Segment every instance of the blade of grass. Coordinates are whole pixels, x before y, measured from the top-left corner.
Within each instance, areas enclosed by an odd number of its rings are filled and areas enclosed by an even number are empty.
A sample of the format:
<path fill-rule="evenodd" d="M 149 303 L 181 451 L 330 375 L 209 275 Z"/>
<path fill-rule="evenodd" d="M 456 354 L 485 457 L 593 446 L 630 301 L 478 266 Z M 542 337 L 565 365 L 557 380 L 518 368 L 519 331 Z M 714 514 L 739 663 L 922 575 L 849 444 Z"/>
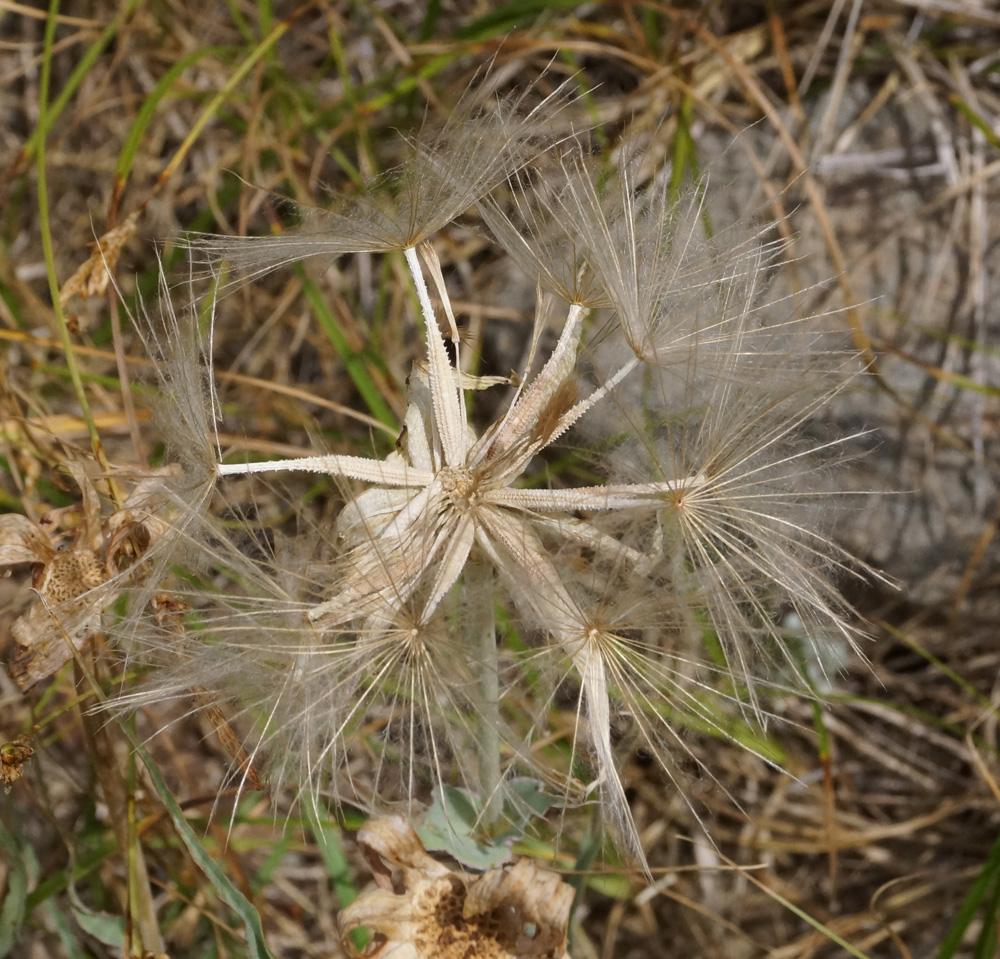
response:
<path fill-rule="evenodd" d="M 971 697 L 984 709 L 992 713 L 996 713 L 996 708 L 989 698 L 981 693 L 975 686 L 933 654 L 922 645 L 906 633 L 883 620 L 878 620 L 877 625 L 884 629 L 897 640 L 911 649 L 933 666 Z"/>
<path fill-rule="evenodd" d="M 937 959 L 953 959 L 959 950 L 968 929 L 979 911 L 980 906 L 986 898 L 992 884 L 1000 884 L 1000 836 L 998 836 L 979 874 L 959 908 L 957 916 L 946 934 L 937 954 Z M 982 918 L 987 926 L 995 921 L 995 907 L 996 893 L 993 894 L 994 916 L 986 915 Z"/>
<path fill-rule="evenodd" d="M 418 39 L 421 43 L 432 39 L 441 12 L 442 6 L 441 0 L 427 0 L 425 13 L 420 25 L 418 33 Z"/>
<path fill-rule="evenodd" d="M 164 804 L 176 831 L 194 861 L 202 870 L 218 894 L 237 914 L 242 920 L 246 930 L 249 953 L 252 959 L 275 959 L 265 942 L 260 916 L 253 904 L 235 887 L 226 874 L 206 850 L 188 823 L 180 807 L 174 799 L 154 762 L 125 724 L 121 724 L 131 741 L 137 755 L 146 768 L 157 795 Z"/>
<path fill-rule="evenodd" d="M 68 959 L 92 959 L 93 954 L 83 948 L 79 942 L 80 938 L 78 930 L 57 907 L 54 902 L 46 903 L 45 913 L 49 928 L 53 929 Z"/>
<path fill-rule="evenodd" d="M 365 102 L 363 106 L 364 112 L 374 113 L 395 102 L 418 87 L 421 81 L 435 76 L 464 55 L 464 51 L 456 51 L 438 55 L 432 58 L 418 69 L 402 78 L 392 89 L 385 93 Z"/>
<path fill-rule="evenodd" d="M 321 327 L 343 363 L 352 381 L 374 417 L 382 423 L 394 428 L 398 427 L 398 421 L 383 398 L 364 361 L 351 347 L 339 326 L 316 283 L 307 276 L 301 268 L 295 268 L 301 279 L 306 297 Z"/>
<path fill-rule="evenodd" d="M 77 364 L 66 319 L 60 299 L 51 229 L 46 178 L 46 123 L 48 116 L 48 102 L 52 63 L 52 52 L 60 0 L 50 0 L 49 10 L 44 37 L 42 68 L 39 86 L 38 127 L 40 133 L 36 147 L 37 187 L 41 237 L 53 312 L 66 362 L 96 460 L 107 471 L 109 467 L 93 417 Z"/>
<path fill-rule="evenodd" d="M 75 893 L 72 883 L 68 888 L 69 897 L 71 901 L 70 909 L 75 923 L 88 936 L 120 953 L 125 953 L 125 946 L 128 924 L 123 916 L 108 914 L 86 908 Z M 134 952 L 134 948 L 128 951 Z"/>
<path fill-rule="evenodd" d="M 135 755 L 144 765 L 154 790 L 162 802 L 178 836 L 196 865 L 200 868 L 222 900 L 228 904 L 244 923 L 247 945 L 251 959 L 276 959 L 267 946 L 259 913 L 254 906 L 232 882 L 199 839 L 185 817 L 182 809 L 174 798 L 154 761 L 143 747 L 130 723 L 120 715 L 115 715 L 114 722 L 131 745 Z M 76 653 L 75 662 L 81 682 L 85 680 L 99 703 L 106 704 L 108 698 L 88 664 L 80 654 Z"/>
<path fill-rule="evenodd" d="M 817 752 L 823 774 L 824 822 L 825 831 L 830 839 L 827 850 L 827 855 L 829 863 L 828 872 L 830 887 L 835 896 L 837 888 L 839 860 L 837 847 L 833 839 L 836 829 L 836 799 L 831 738 L 820 702 L 814 698 L 811 703 L 813 716 L 813 725 L 817 735 Z"/>
<path fill-rule="evenodd" d="M 332 888 L 342 909 L 355 900 L 358 894 L 342 844 L 340 828 L 324 821 L 314 795 L 310 795 L 303 800 L 309 825 L 330 878 Z M 352 930 L 350 934 L 353 945 L 360 952 L 364 950 L 371 937 L 363 927 Z"/>
<path fill-rule="evenodd" d="M 670 195 L 675 203 L 679 201 L 686 172 L 690 171 L 692 180 L 696 182 L 700 174 L 695 142 L 691 130 L 694 106 L 694 98 L 689 94 L 684 95 L 677 113 L 677 127 L 674 140 L 673 158 L 669 185 Z"/>
<path fill-rule="evenodd" d="M 981 383 L 970 377 L 929 363 L 889 342 L 881 341 L 877 344 L 883 351 L 891 353 L 910 363 L 938 381 L 949 384 L 961 390 L 971 391 L 992 399 L 1000 398 L 1000 388 L 986 383 Z"/>
<path fill-rule="evenodd" d="M 118 844 L 112 839 L 107 839 L 75 859 L 68 865 L 50 875 L 31 890 L 27 897 L 26 908 L 28 913 L 67 889 L 74 882 L 85 877 L 96 870 L 114 854 Z"/>
<path fill-rule="evenodd" d="M 986 907 L 983 925 L 973 953 L 974 959 L 990 959 L 997 956 L 998 935 L 996 918 L 1000 912 L 1000 880 L 995 880 L 992 894 Z"/>
<path fill-rule="evenodd" d="M 257 63 L 277 42 L 298 18 L 308 9 L 313 6 L 312 2 L 306 2 L 287 18 L 276 24 L 260 42 L 250 52 L 218 93 L 212 99 L 190 129 L 188 134 L 159 176 L 153 191 L 153 195 L 168 181 L 229 95 Z"/>
<path fill-rule="evenodd" d="M 986 120 L 969 104 L 956 93 L 952 93 L 949 97 L 950 102 L 966 119 L 984 135 L 988 143 L 996 149 L 1000 149 L 1000 139 Z"/>
<path fill-rule="evenodd" d="M 840 947 L 856 959 L 871 959 L 868 955 L 854 946 L 821 922 L 755 877 L 749 869 L 734 862 L 716 849 L 715 853 L 729 866 L 770 898 L 775 901 Z"/>
<path fill-rule="evenodd" d="M 927 325 L 910 321 L 907 317 L 889 310 L 884 311 L 881 315 L 907 329 L 914 330 L 927 337 L 946 344 L 955 346 L 961 349 L 991 357 L 1000 357 L 1000 347 L 984 343 L 947 331 L 935 329 Z M 883 348 L 883 343 L 879 342 L 879 349 Z"/>
<path fill-rule="evenodd" d="M 142 0 L 130 0 L 121 10 L 116 18 L 101 33 L 97 39 L 89 48 L 73 70 L 64 86 L 47 110 L 39 115 L 35 129 L 24 145 L 16 167 L 29 161 L 46 138 L 51 127 L 58 118 L 100 55 L 139 5 Z M 46 28 L 48 32 L 50 22 L 53 33 L 57 24 L 50 15 Z M 43 61 L 43 73 L 50 59 L 47 55 Z"/>
<path fill-rule="evenodd" d="M 122 766 L 120 747 L 124 744 L 117 738 L 116 727 L 84 709 L 81 713 L 83 737 L 102 799 L 108 808 L 110 825 L 116 840 L 118 856 L 125 869 L 126 891 L 125 916 L 120 930 L 131 952 L 162 952 L 164 948 L 143 848 L 130 833 L 128 819 L 131 785 L 130 778 Z M 93 919 L 93 933 L 114 937 L 119 917 L 107 923 L 102 915 L 94 913 L 75 897 L 75 888 L 71 885 L 67 891 L 79 922 L 84 923 L 89 914 Z M 99 666 L 90 650 L 74 655 L 74 677 L 77 687 L 83 686 L 83 676 L 90 677 Z M 121 728 L 126 729 L 133 719 L 120 721 Z M 130 765 L 135 760 L 130 754 L 125 761 Z"/>
<path fill-rule="evenodd" d="M 353 880 L 340 838 L 340 829 L 324 820 L 315 797 L 311 795 L 303 801 L 306 811 L 308 822 L 331 880 L 332 887 L 342 908 L 348 905 L 358 896 L 357 888 Z"/>
<path fill-rule="evenodd" d="M 168 95 L 181 75 L 191 66 L 207 55 L 220 53 L 224 49 L 219 47 L 205 47 L 193 51 L 173 65 L 156 84 L 146 98 L 129 131 L 114 170 L 113 197 L 113 206 L 123 191 L 146 130 L 162 100 Z"/>
<path fill-rule="evenodd" d="M 488 13 L 452 33 L 452 39 L 484 40 L 502 33 L 506 33 L 524 26 L 525 22 L 549 12 L 579 6 L 578 0 L 512 0 L 496 7 Z"/>
<path fill-rule="evenodd" d="M 273 28 L 274 12 L 272 6 L 271 0 L 258 0 L 257 6 L 258 12 L 258 23 L 261 34 L 266 36 Z M 267 53 L 268 60 L 274 61 L 274 52 L 272 47 Z"/>

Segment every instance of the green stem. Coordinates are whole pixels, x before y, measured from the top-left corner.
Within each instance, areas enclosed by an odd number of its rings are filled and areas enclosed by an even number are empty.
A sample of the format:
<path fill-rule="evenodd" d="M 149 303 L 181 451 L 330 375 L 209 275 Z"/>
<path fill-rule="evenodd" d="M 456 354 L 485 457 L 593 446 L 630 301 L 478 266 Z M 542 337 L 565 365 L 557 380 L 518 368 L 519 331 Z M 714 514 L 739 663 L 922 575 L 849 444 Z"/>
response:
<path fill-rule="evenodd" d="M 467 636 L 476 651 L 476 662 L 480 699 L 477 716 L 480 783 L 484 800 L 482 819 L 485 825 L 490 826 L 500 818 L 503 806 L 500 746 L 499 675 L 494 606 L 493 568 L 487 563 L 470 559 L 465 568 L 465 585 L 467 596 Z"/>
<path fill-rule="evenodd" d="M 46 137 L 43 132 L 39 139 L 36 156 L 38 204 L 42 245 L 53 310 L 59 332 L 67 366 L 88 432 L 95 457 L 102 467 L 107 469 L 107 463 L 81 378 L 60 297 L 49 218 L 46 176 Z M 59 6 L 59 0 L 50 0 L 45 32 L 42 65 L 39 90 L 38 128 L 41 132 L 46 130 L 53 44 Z"/>

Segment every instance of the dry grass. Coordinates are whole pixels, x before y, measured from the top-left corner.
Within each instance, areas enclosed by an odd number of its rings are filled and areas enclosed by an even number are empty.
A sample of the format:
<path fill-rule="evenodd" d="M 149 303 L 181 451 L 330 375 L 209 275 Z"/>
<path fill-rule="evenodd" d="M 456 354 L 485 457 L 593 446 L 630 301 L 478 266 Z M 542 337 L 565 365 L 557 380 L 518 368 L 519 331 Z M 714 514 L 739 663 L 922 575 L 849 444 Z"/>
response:
<path fill-rule="evenodd" d="M 996 270 L 1000 113 L 996 15 L 985 3 L 881 2 L 616 4 L 515 3 L 458 14 L 459 4 L 330 4 L 89 3 L 65 10 L 47 44 L 45 13 L 0 0 L 0 506 L 33 518 L 77 500 L 58 468 L 67 461 L 149 466 L 159 442 L 133 392 L 150 362 L 123 306 L 156 294 L 156 243 L 175 283 L 183 285 L 187 268 L 170 244 L 186 229 L 245 234 L 279 227 L 288 213 L 266 191 L 321 205 L 329 191 L 392 164 L 396 134 L 446 110 L 486 61 L 503 89 L 540 75 L 575 75 L 606 150 L 635 135 L 680 174 L 712 167 L 712 217 L 763 208 L 785 220 L 796 262 L 792 280 L 814 310 L 834 310 L 870 368 L 864 385 L 837 402 L 816 427 L 832 436 L 872 429 L 877 449 L 852 465 L 848 481 L 861 493 L 836 530 L 845 545 L 903 585 L 849 597 L 871 620 L 870 662 L 849 661 L 816 703 L 788 695 L 773 705 L 783 720 L 768 731 L 775 767 L 724 741 L 688 736 L 733 795 L 692 774 L 689 795 L 706 817 L 713 847 L 675 791 L 637 754 L 624 775 L 657 884 L 593 859 L 577 820 L 558 849 L 544 830 L 525 848 L 582 879 L 571 949 L 573 956 L 833 957 L 849 946 L 867 956 L 994 955 L 1000 918 L 1000 742 L 998 730 L 1000 328 Z M 144 868 L 169 956 L 252 955 L 241 919 L 221 898 L 222 883 L 191 858 L 198 842 L 259 911 L 270 949 L 279 957 L 339 955 L 334 916 L 368 877 L 351 838 L 361 820 L 299 817 L 286 832 L 287 796 L 245 796 L 229 829 L 230 759 L 212 721 L 160 710 L 136 718 L 156 762 L 194 831 L 189 837 L 164 809 L 115 730 L 78 713 L 92 698 L 79 666 L 22 694 L 0 676 L 0 742 L 29 732 L 36 752 L 0 806 L 0 956 L 120 956 L 121 917 L 154 915 L 136 888 Z M 403 409 L 405 376 L 418 345 L 400 259 L 359 257 L 333 271 L 287 271 L 234 291 L 220 301 L 214 345 L 230 446 L 280 454 L 304 450 L 315 433 L 333 450 L 355 450 Z M 488 322 L 517 338 L 531 307 L 471 230 L 451 229 L 439 238 L 439 255 L 469 291 L 460 308 L 471 331 Z M 7 626 L 29 600 L 30 569 L 22 564 L 3 582 Z M 299 489 L 314 498 L 319 521 L 333 508 L 328 486 Z M 101 282 L 108 263 L 118 287 Z M 330 312 L 317 317 L 315 292 Z"/>

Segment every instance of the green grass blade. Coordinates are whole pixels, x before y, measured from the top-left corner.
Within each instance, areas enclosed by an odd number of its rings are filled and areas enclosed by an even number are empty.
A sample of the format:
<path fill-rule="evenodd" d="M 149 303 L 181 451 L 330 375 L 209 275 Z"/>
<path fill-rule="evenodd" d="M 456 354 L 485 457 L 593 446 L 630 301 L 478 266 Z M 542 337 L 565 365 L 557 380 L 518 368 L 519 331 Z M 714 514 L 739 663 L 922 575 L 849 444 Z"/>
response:
<path fill-rule="evenodd" d="M 1000 150 L 1000 139 L 987 120 L 982 117 L 972 106 L 957 94 L 952 93 L 949 98 L 954 107 L 977 129 L 981 132 L 992 147 Z"/>
<path fill-rule="evenodd" d="M 868 955 L 854 946 L 834 932 L 828 927 L 808 914 L 805 910 L 801 909 L 772 890 L 768 893 L 791 912 L 800 918 L 856 959 L 869 959 Z"/>
<path fill-rule="evenodd" d="M 330 878 L 332 888 L 342 909 L 358 898 L 358 890 L 351 874 L 350 867 L 341 842 L 341 831 L 336 825 L 324 820 L 314 796 L 310 795 L 302 800 L 310 827 Z M 350 937 L 355 948 L 359 953 L 367 946 L 371 936 L 364 926 L 351 931 Z"/>
<path fill-rule="evenodd" d="M 28 896 L 27 909 L 29 913 L 34 909 L 70 887 L 72 883 L 87 876 L 99 867 L 114 853 L 117 845 L 114 840 L 105 840 L 89 851 L 76 858 L 68 865 L 49 876 L 35 887 Z"/>
<path fill-rule="evenodd" d="M 93 959 L 92 953 L 86 951 L 80 943 L 79 931 L 73 925 L 63 912 L 59 910 L 55 902 L 47 902 L 44 910 L 47 923 L 54 932 L 68 959 Z"/>
<path fill-rule="evenodd" d="M 60 0 L 50 0 L 44 39 L 38 106 L 40 134 L 36 146 L 37 194 L 40 230 L 47 278 L 55 320 L 60 334 L 63 352 L 83 418 L 87 426 L 92 449 L 96 459 L 104 469 L 109 469 L 77 364 L 68 326 L 61 304 L 49 210 L 46 174 L 46 132 L 50 113 L 48 98 L 52 63 L 52 54 Z"/>
<path fill-rule="evenodd" d="M 868 955 L 847 941 L 821 922 L 764 883 L 759 880 L 749 871 L 740 867 L 723 855 L 722 860 L 733 868 L 737 870 L 753 885 L 766 895 L 811 926 L 836 945 L 840 946 L 843 950 L 856 959 L 871 959 Z"/>
<path fill-rule="evenodd" d="M 37 126 L 23 147 L 22 160 L 32 159 L 40 143 L 46 138 L 49 131 L 94 65 L 103 51 L 116 35 L 122 26 L 140 4 L 141 0 L 129 0 L 116 17 L 91 45 L 73 70 L 68 80 L 43 115 L 39 116 Z"/>
<path fill-rule="evenodd" d="M 915 639 L 899 629 L 884 621 L 879 621 L 878 625 L 882 627 L 896 639 L 907 646 L 932 665 L 942 674 L 975 700 L 982 708 L 992 713 L 996 713 L 995 708 L 989 697 L 985 696 L 971 683 L 946 663 L 934 655 Z"/>
<path fill-rule="evenodd" d="M 397 101 L 417 88 L 420 81 L 434 76 L 462 57 L 462 51 L 437 55 L 413 72 L 406 75 L 390 90 L 363 103 L 364 112 L 371 114 L 376 112 Z"/>
<path fill-rule="evenodd" d="M 418 39 L 422 42 L 429 40 L 433 37 L 442 8 L 442 4 L 441 0 L 428 0 L 424 16 L 418 32 Z"/>
<path fill-rule="evenodd" d="M 825 762 L 829 761 L 831 754 L 831 741 L 828 729 L 825 720 L 823 709 L 820 703 L 813 699 L 811 702 L 813 717 L 813 726 L 817 736 L 817 752 L 821 761 Z"/>
<path fill-rule="evenodd" d="M 957 916 L 946 934 L 937 955 L 937 959 L 952 959 L 958 952 L 969 927 L 977 916 L 981 905 L 986 898 L 991 885 L 1000 883 L 1000 836 L 998 836 L 980 872 L 959 908 Z M 995 916 L 985 916 L 984 920 L 988 924 L 995 921 Z"/>
<path fill-rule="evenodd" d="M 162 183 L 169 179 L 212 119 L 234 89 L 246 76 L 260 59 L 271 49 L 290 27 L 297 13 L 293 17 L 280 22 L 253 48 L 222 88 L 212 99 L 195 122 L 188 134 L 160 175 L 158 182 Z"/>
<path fill-rule="evenodd" d="M 275 959 L 266 944 L 259 914 L 254 906 L 236 887 L 200 842 L 163 779 L 154 761 L 142 747 L 135 736 L 125 723 L 118 723 L 132 743 L 137 755 L 144 764 L 159 798 L 163 803 L 178 835 L 194 861 L 202 870 L 220 896 L 241 918 L 245 926 L 249 955 L 254 959 Z"/>
<path fill-rule="evenodd" d="M 669 188 L 671 196 L 676 203 L 680 196 L 686 173 L 690 172 L 693 180 L 697 180 L 700 174 L 696 146 L 691 130 L 693 117 L 694 98 L 689 94 L 684 96 L 677 114 L 677 129 L 675 135 Z"/>
<path fill-rule="evenodd" d="M 350 346 L 325 300 L 315 282 L 310 279 L 301 268 L 297 268 L 297 273 L 301 277 L 306 297 L 321 327 L 343 363 L 352 381 L 374 417 L 386 425 L 394 428 L 398 427 L 398 420 L 383 398 L 364 361 Z"/>
<path fill-rule="evenodd" d="M 120 191 L 128 177 L 146 130 L 162 100 L 167 96 L 180 76 L 191 66 L 207 55 L 220 53 L 221 48 L 213 47 L 205 47 L 192 52 L 175 63 L 157 83 L 145 100 L 127 136 L 114 171 L 114 189 L 116 193 Z"/>
<path fill-rule="evenodd" d="M 311 796 L 303 799 L 309 825 L 331 880 L 331 885 L 341 907 L 345 907 L 355 900 L 358 894 L 341 841 L 339 827 L 324 820 L 315 798 Z"/>
<path fill-rule="evenodd" d="M 578 0 L 513 0 L 502 4 L 470 24 L 453 32 L 452 39 L 465 39 L 482 40 L 523 27 L 526 21 L 532 20 L 546 13 L 579 6 Z"/>
<path fill-rule="evenodd" d="M 125 936 L 126 926 L 124 917 L 104 914 L 81 908 L 79 903 L 72 908 L 73 919 L 88 936 L 122 954 L 125 948 Z"/>
<path fill-rule="evenodd" d="M 994 884 L 992 893 L 986 906 L 983 925 L 973 953 L 974 959 L 993 959 L 997 956 L 998 934 L 998 916 L 1000 916 L 1000 878 Z"/>
<path fill-rule="evenodd" d="M 266 36 L 273 27 L 274 13 L 270 0 L 258 0 L 258 22 L 260 33 Z M 268 60 L 274 59 L 274 52 L 272 47 L 268 54 Z"/>

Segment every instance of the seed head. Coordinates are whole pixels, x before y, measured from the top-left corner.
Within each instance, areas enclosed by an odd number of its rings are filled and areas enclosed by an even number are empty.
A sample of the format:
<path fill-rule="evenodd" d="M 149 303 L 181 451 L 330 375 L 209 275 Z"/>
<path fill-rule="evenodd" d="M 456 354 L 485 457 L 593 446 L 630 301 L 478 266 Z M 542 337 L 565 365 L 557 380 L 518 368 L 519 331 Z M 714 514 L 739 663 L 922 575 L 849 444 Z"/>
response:
<path fill-rule="evenodd" d="M 617 727 L 627 720 L 629 743 L 646 748 L 679 786 L 674 755 L 689 748 L 679 730 L 686 726 L 726 736 L 736 715 L 762 716 L 757 690 L 761 660 L 798 664 L 775 610 L 784 605 L 794 610 L 816 644 L 835 633 L 852 644 L 851 611 L 838 597 L 831 575 L 857 575 L 857 567 L 803 511 L 814 461 L 840 445 L 802 443 L 803 428 L 830 395 L 811 352 L 790 356 L 780 340 L 800 349 L 807 339 L 788 335 L 799 325 L 767 301 L 765 280 L 777 250 L 751 231 L 732 244 L 701 234 L 701 197 L 679 203 L 655 185 L 640 192 L 628 165 L 600 191 L 587 161 L 564 145 L 554 186 L 525 174 L 538 113 L 508 111 L 465 152 L 456 172 L 444 160 L 458 127 L 414 151 L 402 173 L 397 216 L 380 220 L 363 202 L 334 213 L 325 233 L 238 246 L 231 241 L 203 241 L 210 256 L 237 256 L 249 268 L 322 253 L 402 247 L 421 309 L 427 355 L 410 376 L 404 434 L 388 457 L 336 454 L 213 466 L 218 477 L 308 470 L 335 477 L 346 500 L 332 529 L 316 528 L 303 516 L 301 534 L 251 560 L 222 526 L 197 525 L 201 574 L 179 596 L 192 613 L 166 637 L 148 625 L 153 658 L 174 664 L 131 701 L 175 695 L 194 683 L 235 707 L 252 729 L 249 752 L 270 755 L 274 775 L 373 805 L 381 798 L 413 800 L 435 782 L 456 781 L 487 796 L 487 819 L 504 806 L 504 780 L 526 767 L 550 783 L 556 775 L 535 743 L 557 690 L 568 682 L 577 690 L 569 783 L 586 761 L 618 834 L 641 861 L 643 854 L 619 770 Z M 475 201 L 500 243 L 541 285 L 527 365 L 510 377 L 469 375 L 432 233 Z M 179 432 L 211 429 L 199 376 L 177 370 Z M 599 474 L 575 485 L 563 475 L 542 483 L 535 464 L 566 443 Z M 469 421 L 467 395 L 507 385 L 509 397 L 486 427 Z M 512 214 L 487 192 L 515 169 L 524 181 Z M 501 160 L 488 163 L 482 144 L 500 145 Z M 471 114 L 461 124 L 478 130 L 489 118 Z M 497 627 L 497 610 L 510 625 L 506 637 Z M 722 661 L 705 656 L 713 643 L 722 649 Z"/>

